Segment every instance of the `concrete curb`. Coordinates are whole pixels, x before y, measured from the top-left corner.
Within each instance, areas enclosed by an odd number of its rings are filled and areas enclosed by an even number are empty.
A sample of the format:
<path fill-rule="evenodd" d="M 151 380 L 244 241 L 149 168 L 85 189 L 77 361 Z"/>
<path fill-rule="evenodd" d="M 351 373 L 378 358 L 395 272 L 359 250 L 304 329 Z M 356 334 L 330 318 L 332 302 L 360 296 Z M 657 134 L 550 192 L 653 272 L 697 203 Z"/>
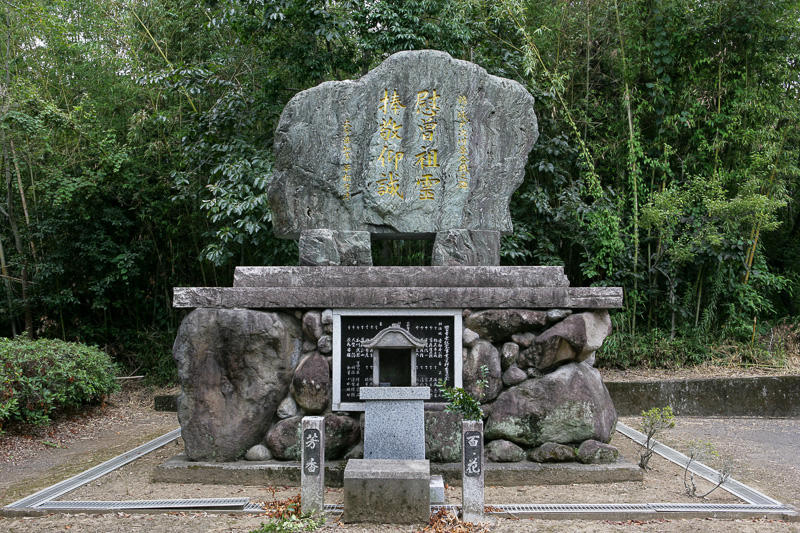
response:
<path fill-rule="evenodd" d="M 787 418 L 800 418 L 800 376 L 780 376 L 775 377 L 725 378 L 626 382 L 605 381 L 619 416 L 639 416 L 642 411 L 655 407 L 671 406 L 675 415 L 690 416 L 717 416 L 726 417 L 745 416 Z"/>
<path fill-rule="evenodd" d="M 226 463 L 194 462 L 188 460 L 184 452 L 169 459 L 155 468 L 151 476 L 154 482 L 259 485 L 279 485 L 300 486 L 299 462 L 245 461 Z M 485 485 L 493 486 L 557 485 L 583 483 L 638 482 L 643 481 L 643 473 L 639 466 L 621 457 L 616 464 L 588 465 L 573 463 L 561 463 L 543 464 L 527 462 L 515 463 L 485 463 Z M 461 463 L 431 463 L 431 474 L 443 476 L 446 483 L 453 486 L 461 486 Z M 342 487 L 346 461 L 326 461 L 325 484 L 330 487 Z"/>

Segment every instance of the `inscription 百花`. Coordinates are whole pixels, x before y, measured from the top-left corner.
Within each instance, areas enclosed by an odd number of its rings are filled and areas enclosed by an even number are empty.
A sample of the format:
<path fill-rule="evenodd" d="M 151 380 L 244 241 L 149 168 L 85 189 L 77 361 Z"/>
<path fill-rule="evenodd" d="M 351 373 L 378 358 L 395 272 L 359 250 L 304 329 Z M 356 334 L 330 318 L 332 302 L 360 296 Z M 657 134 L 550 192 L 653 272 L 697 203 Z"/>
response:
<path fill-rule="evenodd" d="M 482 463 L 482 455 L 483 449 L 481 445 L 481 434 L 477 431 L 468 431 L 464 433 L 464 475 L 471 477 L 478 477 L 481 475 Z"/>

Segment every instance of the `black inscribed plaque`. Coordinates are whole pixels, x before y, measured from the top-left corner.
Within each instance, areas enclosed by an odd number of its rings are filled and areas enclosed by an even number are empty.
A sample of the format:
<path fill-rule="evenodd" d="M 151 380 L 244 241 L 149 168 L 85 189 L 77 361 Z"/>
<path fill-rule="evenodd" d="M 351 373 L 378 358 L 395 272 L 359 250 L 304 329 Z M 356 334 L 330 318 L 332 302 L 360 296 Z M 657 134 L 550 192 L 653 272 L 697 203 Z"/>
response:
<path fill-rule="evenodd" d="M 479 477 L 481 473 L 482 463 L 482 453 L 483 449 L 481 445 L 481 433 L 477 431 L 468 431 L 464 433 L 464 475 L 471 477 Z"/>
<path fill-rule="evenodd" d="M 417 386 L 427 386 L 431 388 L 431 402 L 446 402 L 436 384 L 439 379 L 444 379 L 448 386 L 454 387 L 454 326 L 455 320 L 452 315 L 434 316 L 407 316 L 403 315 L 367 316 L 341 315 L 341 377 L 341 402 L 360 402 L 359 391 L 361 386 L 373 386 L 373 355 L 372 350 L 364 348 L 361 343 L 372 339 L 382 330 L 396 323 L 420 340 L 426 340 L 426 346 L 417 350 L 416 363 Z"/>
<path fill-rule="evenodd" d="M 305 429 L 303 432 L 303 467 L 306 475 L 314 476 L 321 474 L 321 467 L 320 432 L 318 429 Z"/>

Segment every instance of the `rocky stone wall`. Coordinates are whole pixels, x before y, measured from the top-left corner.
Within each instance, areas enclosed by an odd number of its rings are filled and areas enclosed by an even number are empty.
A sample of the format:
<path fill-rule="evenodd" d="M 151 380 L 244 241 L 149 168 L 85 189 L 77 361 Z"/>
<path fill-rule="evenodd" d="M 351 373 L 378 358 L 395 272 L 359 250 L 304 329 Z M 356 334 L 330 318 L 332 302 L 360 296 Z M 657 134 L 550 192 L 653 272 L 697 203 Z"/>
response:
<path fill-rule="evenodd" d="M 182 387 L 178 413 L 188 458 L 197 461 L 269 460 L 299 460 L 300 421 L 304 415 L 323 415 L 326 420 L 326 458 L 359 458 L 363 454 L 361 413 L 331 412 L 332 368 L 332 314 L 330 310 L 272 312 L 244 309 L 197 309 L 188 315 L 181 326 L 173 350 Z M 479 398 L 485 411 L 485 449 L 489 462 L 550 461 L 613 462 L 617 450 L 607 444 L 616 425 L 616 412 L 598 371 L 592 367 L 595 352 L 612 329 L 608 311 L 573 312 L 569 310 L 490 309 L 464 312 L 463 349 L 463 388 Z M 426 456 L 435 463 L 460 461 L 460 416 L 429 405 L 425 414 Z M 486 366 L 488 385 L 481 391 L 476 384 Z"/>

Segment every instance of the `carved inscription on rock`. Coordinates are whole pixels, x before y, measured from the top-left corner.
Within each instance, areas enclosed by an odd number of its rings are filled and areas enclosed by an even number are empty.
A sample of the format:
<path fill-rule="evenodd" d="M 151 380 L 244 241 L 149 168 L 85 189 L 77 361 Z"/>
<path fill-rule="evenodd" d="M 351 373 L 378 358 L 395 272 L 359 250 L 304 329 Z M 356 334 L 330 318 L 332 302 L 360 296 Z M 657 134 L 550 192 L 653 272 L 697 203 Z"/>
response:
<path fill-rule="evenodd" d="M 321 464 L 320 433 L 319 429 L 305 429 L 303 432 L 303 443 L 304 451 L 302 455 L 303 459 L 303 468 L 306 475 L 319 476 L 324 465 Z"/>
<path fill-rule="evenodd" d="M 433 233 L 450 229 L 492 230 L 505 233 L 512 230 L 508 206 L 511 195 L 522 182 L 527 156 L 539 133 L 531 95 L 517 82 L 492 76 L 475 64 L 454 59 L 443 52 L 427 50 L 397 53 L 358 81 L 328 82 L 297 94 L 285 107 L 275 136 L 276 170 L 268 188 L 276 236 L 297 238 L 301 231 L 321 228 L 350 231 L 365 230 L 374 233 Z"/>
<path fill-rule="evenodd" d="M 481 475 L 483 450 L 481 433 L 477 431 L 466 431 L 464 434 L 464 475 L 468 477 L 478 477 Z"/>

